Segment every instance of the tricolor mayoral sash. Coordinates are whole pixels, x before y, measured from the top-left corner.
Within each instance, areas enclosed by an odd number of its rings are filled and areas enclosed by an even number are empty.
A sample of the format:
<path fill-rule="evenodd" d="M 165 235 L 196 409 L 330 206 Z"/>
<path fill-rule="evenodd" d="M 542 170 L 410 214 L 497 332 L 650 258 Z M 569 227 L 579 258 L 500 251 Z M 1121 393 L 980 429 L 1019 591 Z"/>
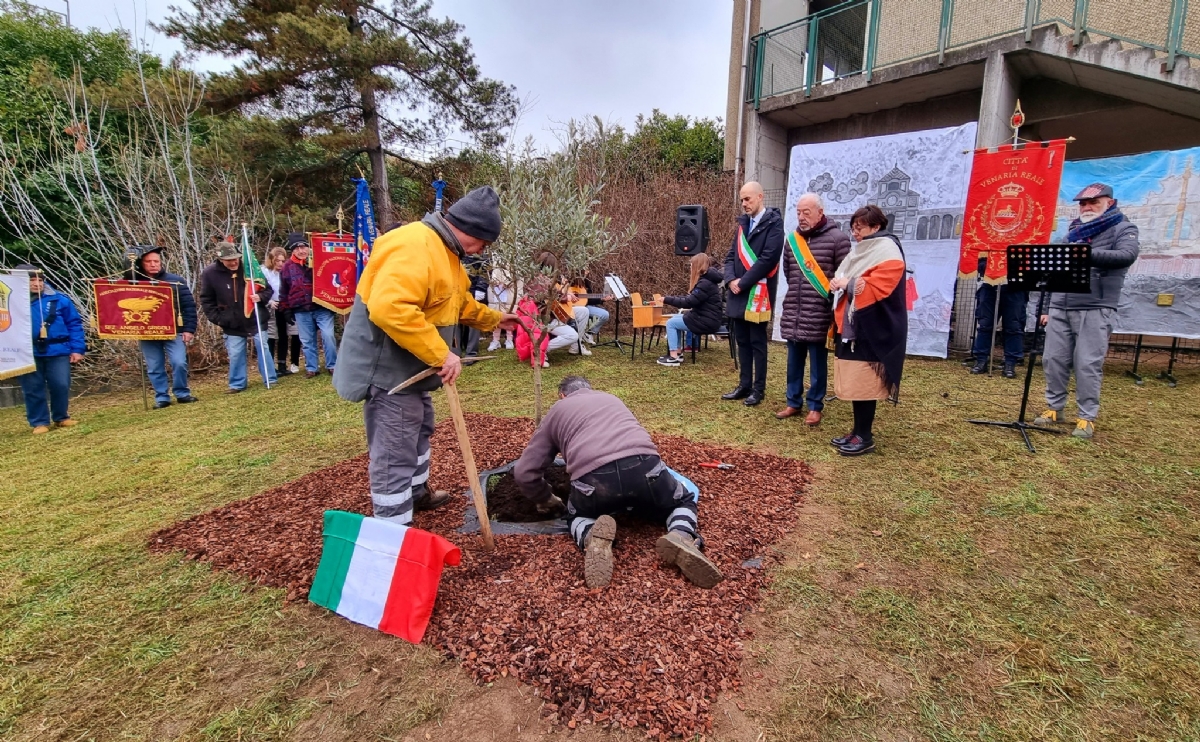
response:
<path fill-rule="evenodd" d="M 762 323 L 770 320 L 772 310 L 766 278 L 763 278 L 754 286 L 749 295 L 744 318 L 747 322 Z M 738 233 L 738 257 L 745 270 L 748 271 L 758 260 L 746 237 L 743 229 L 739 224 Z M 766 277 L 773 277 L 778 270 L 776 265 Z"/>
<path fill-rule="evenodd" d="M 813 254 L 805 238 L 796 230 L 788 236 L 787 243 L 803 275 L 817 293 L 825 300 L 830 300 L 830 291 L 829 280 Z M 834 325 L 831 321 L 826 340 L 826 346 L 827 350 L 833 350 Z"/>
<path fill-rule="evenodd" d="M 802 273 L 813 288 L 822 298 L 829 300 L 829 280 L 813 254 L 806 240 L 799 232 L 795 231 L 787 237 L 787 242 Z"/>

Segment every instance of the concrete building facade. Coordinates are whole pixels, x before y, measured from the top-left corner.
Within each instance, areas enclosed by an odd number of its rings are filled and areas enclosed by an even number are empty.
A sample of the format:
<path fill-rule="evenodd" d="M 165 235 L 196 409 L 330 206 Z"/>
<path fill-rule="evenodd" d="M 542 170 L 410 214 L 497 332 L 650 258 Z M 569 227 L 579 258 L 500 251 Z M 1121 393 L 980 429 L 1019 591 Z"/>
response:
<path fill-rule="evenodd" d="M 725 165 L 738 179 L 762 182 L 770 205 L 784 208 L 790 148 L 798 144 L 837 141 L 978 122 L 976 147 L 989 147 L 1011 140 L 1010 118 L 1019 98 L 1027 120 L 1020 133 L 1023 139 L 1077 138 L 1068 148 L 1068 159 L 1083 159 L 1200 146 L 1200 3 L 1177 0 L 1143 0 L 1134 7 L 1121 0 L 733 0 Z M 914 215 L 899 177 L 873 199 L 900 223 L 907 240 L 929 235 L 935 217 L 939 237 L 945 229 L 939 214 Z M 971 334 L 960 308 L 951 347 L 962 347 Z M 948 227 L 955 235 L 961 231 L 961 216 Z"/>

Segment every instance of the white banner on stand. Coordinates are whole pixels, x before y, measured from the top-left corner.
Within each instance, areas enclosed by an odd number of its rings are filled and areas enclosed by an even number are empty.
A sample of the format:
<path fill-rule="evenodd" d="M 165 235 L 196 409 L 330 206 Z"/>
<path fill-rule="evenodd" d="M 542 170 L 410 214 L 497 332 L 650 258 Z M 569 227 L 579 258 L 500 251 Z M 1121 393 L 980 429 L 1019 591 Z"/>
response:
<path fill-rule="evenodd" d="M 0 380 L 25 374 L 35 370 L 32 338 L 30 296 L 28 274 L 23 273 L 0 273 Z"/>
<path fill-rule="evenodd" d="M 849 234 L 849 218 L 858 208 L 871 204 L 878 205 L 889 217 L 892 232 L 901 240 L 910 272 L 908 276 L 909 324 L 907 353 L 945 358 L 947 352 L 963 218 L 977 125 L 973 122 L 954 127 L 826 143 L 796 145 L 792 148 L 784 216 L 785 232 L 796 230 L 795 204 L 804 192 L 818 192 L 825 204 L 825 214 Z M 782 307 L 787 282 L 781 279 L 777 307 Z M 778 310 L 775 317 L 774 339 L 781 340 Z"/>

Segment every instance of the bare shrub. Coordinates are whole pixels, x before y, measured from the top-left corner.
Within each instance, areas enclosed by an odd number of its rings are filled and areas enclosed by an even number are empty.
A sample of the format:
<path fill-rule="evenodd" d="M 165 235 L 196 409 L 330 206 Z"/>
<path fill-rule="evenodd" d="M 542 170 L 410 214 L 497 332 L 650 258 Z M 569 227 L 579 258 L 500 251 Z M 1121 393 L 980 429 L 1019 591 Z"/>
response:
<path fill-rule="evenodd" d="M 687 258 L 674 255 L 675 210 L 679 205 L 702 204 L 707 208 L 712 238 L 707 251 L 719 265 L 724 259 L 735 233 L 734 221 L 740 209 L 735 202 L 732 174 L 697 171 L 678 173 L 660 171 L 646 178 L 625 175 L 612 179 L 601 197 L 600 212 L 611 219 L 612 229 L 619 230 L 631 223 L 637 223 L 637 232 L 631 241 L 596 264 L 592 273 L 614 273 L 621 277 L 629 290 L 648 297 L 655 293 L 666 294 L 687 293 L 688 272 Z M 622 314 L 623 325 L 632 318 L 630 314 Z"/>

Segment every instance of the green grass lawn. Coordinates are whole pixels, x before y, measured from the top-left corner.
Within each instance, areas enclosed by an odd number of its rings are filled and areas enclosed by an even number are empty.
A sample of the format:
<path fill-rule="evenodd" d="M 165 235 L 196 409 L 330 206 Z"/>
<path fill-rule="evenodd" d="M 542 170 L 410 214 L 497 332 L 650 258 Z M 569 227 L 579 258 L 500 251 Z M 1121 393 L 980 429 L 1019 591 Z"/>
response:
<path fill-rule="evenodd" d="M 849 428 L 849 404 L 832 402 L 819 431 L 772 417 L 782 402 L 784 354 L 773 347 L 768 401 L 754 410 L 716 398 L 736 380 L 724 346 L 714 346 L 695 367 L 659 368 L 649 355 L 632 363 L 608 349 L 557 364 L 545 373 L 550 391 L 564 373 L 586 373 L 597 387 L 621 395 L 649 429 L 804 458 L 818 474 L 795 536 L 779 546 L 781 565 L 747 661 L 748 691 L 739 699 L 765 739 L 1098 740 L 1200 740 L 1200 370 L 1183 365 L 1175 390 L 1153 380 L 1138 388 L 1110 364 L 1095 442 L 1039 435 L 1037 456 L 1026 453 L 1018 433 L 968 426 L 966 417 L 1012 418 L 1019 398 L 1018 382 L 968 375 L 958 363 L 909 359 L 899 408 L 880 406 L 877 455 L 843 460 L 826 442 Z M 325 378 L 288 377 L 274 390 L 223 396 L 221 378 L 198 383 L 199 404 L 143 413 L 140 392 L 81 398 L 71 404 L 80 426 L 31 437 L 20 409 L 0 410 L 0 739 L 401 739 L 412 727 L 450 712 L 465 683 L 433 650 L 383 638 L 304 605 L 282 608 L 281 595 L 176 556 L 150 556 L 144 541 L 156 529 L 360 453 L 364 448 L 359 406 L 339 402 Z M 470 368 L 460 386 L 468 411 L 529 416 L 534 404 L 528 368 L 505 358 Z"/>

